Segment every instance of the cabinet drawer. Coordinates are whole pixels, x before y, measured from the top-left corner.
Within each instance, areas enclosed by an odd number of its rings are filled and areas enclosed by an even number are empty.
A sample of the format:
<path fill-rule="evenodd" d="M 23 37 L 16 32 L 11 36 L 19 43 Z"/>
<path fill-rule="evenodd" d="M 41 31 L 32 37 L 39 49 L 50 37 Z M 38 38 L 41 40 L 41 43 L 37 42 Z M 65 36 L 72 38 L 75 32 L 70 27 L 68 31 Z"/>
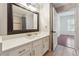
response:
<path fill-rule="evenodd" d="M 31 53 L 31 47 L 32 45 L 31 44 L 27 44 L 27 45 L 22 46 L 15 49 L 11 51 L 10 52 L 9 55 L 11 55 L 11 56 L 19 56 L 27 53 L 27 52 L 30 52 Z M 26 52 L 26 53 L 25 53 Z"/>

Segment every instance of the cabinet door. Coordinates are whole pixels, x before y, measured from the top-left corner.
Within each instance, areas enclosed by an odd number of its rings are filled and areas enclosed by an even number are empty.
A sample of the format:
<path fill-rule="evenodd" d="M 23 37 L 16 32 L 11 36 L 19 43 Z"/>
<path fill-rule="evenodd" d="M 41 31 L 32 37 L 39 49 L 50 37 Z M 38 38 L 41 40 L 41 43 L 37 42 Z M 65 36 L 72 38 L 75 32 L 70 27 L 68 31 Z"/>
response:
<path fill-rule="evenodd" d="M 37 40 L 39 41 L 33 42 L 33 55 L 38 56 L 42 56 L 42 48 L 43 44 L 42 46 L 42 40 Z M 37 44 L 37 42 L 38 42 L 38 43 Z"/>
<path fill-rule="evenodd" d="M 38 56 L 42 56 L 42 46 L 41 45 L 34 47 L 33 54 L 33 55 Z"/>
<path fill-rule="evenodd" d="M 43 54 L 46 53 L 49 48 L 49 37 L 45 37 L 44 39 L 43 37 L 43 53 L 42 51 Z"/>

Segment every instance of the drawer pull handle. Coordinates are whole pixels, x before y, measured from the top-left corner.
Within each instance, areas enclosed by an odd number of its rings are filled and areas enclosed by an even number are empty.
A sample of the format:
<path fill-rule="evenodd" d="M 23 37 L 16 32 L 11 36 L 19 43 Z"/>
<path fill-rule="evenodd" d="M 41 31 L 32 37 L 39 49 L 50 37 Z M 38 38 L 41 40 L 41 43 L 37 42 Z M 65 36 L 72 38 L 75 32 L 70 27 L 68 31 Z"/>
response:
<path fill-rule="evenodd" d="M 25 51 L 25 49 L 21 50 L 23 51 L 19 51 L 19 54 Z"/>

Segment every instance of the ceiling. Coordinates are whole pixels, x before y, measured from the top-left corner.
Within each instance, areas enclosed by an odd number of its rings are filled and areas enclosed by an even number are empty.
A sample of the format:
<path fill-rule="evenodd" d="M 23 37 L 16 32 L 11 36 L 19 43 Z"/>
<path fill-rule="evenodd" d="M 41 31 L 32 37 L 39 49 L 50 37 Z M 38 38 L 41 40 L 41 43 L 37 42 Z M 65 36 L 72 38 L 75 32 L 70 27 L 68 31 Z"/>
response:
<path fill-rule="evenodd" d="M 53 7 L 55 8 L 57 12 L 62 12 L 70 10 L 76 8 L 77 4 L 75 3 L 53 3 Z"/>
<path fill-rule="evenodd" d="M 56 8 L 63 6 L 70 4 L 68 3 L 53 3 L 53 6 Z"/>

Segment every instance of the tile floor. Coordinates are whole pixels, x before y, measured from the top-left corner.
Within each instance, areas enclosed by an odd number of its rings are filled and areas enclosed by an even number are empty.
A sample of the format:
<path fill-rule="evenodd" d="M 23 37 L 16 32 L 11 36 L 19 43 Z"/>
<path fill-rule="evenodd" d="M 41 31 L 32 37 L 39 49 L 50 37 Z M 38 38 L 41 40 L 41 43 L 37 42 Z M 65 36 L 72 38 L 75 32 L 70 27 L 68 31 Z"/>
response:
<path fill-rule="evenodd" d="M 67 47 L 66 47 L 59 45 L 55 48 L 57 49 L 54 51 L 47 52 L 45 56 L 77 56 L 75 49 Z"/>
<path fill-rule="evenodd" d="M 53 54 L 55 56 L 77 56 L 75 49 L 67 47 L 66 47 L 59 45 L 56 47 L 56 49 Z"/>

